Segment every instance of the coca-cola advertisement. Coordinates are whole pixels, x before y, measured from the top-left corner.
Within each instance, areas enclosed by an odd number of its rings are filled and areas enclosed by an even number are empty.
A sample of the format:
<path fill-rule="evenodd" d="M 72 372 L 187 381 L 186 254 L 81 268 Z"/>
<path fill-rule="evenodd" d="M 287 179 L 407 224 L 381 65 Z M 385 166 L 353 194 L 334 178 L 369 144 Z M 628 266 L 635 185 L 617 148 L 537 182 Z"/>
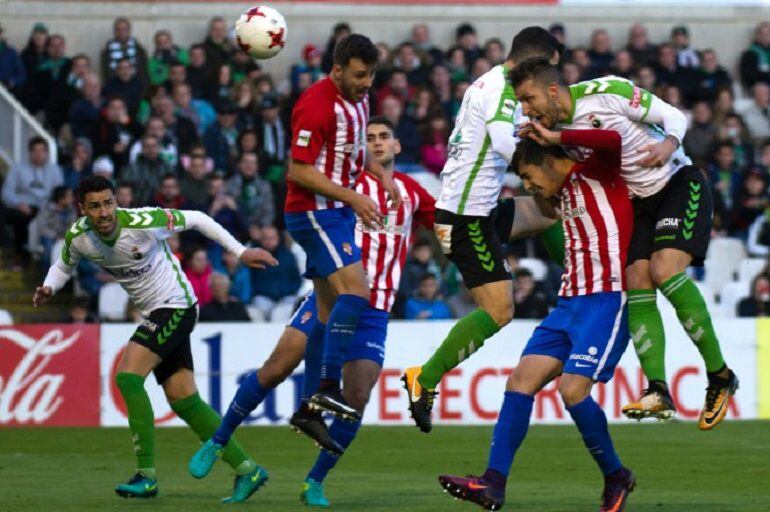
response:
<path fill-rule="evenodd" d="M 98 426 L 100 422 L 99 400 L 100 396 L 99 363 L 100 325 L 63 325 L 41 324 L 0 327 L 0 426 Z"/>

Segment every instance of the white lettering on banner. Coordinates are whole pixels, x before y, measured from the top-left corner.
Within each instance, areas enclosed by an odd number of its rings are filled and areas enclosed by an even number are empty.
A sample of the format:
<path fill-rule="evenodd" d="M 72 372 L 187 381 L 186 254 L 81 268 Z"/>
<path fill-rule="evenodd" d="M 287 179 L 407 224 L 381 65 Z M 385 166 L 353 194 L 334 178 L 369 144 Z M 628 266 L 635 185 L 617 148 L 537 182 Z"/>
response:
<path fill-rule="evenodd" d="M 4 385 L 0 375 L 0 424 L 9 423 L 14 420 L 19 423 L 43 423 L 55 414 L 64 399 L 58 394 L 64 380 L 64 375 L 43 373 L 53 356 L 67 350 L 79 337 L 78 331 L 66 339 L 61 330 L 50 330 L 38 340 L 18 330 L 12 329 L 0 329 L 0 341 L 7 340 L 27 351 L 10 374 Z"/>
<path fill-rule="evenodd" d="M 489 424 L 495 421 L 501 404 L 506 380 L 537 323 L 532 321 L 514 321 L 443 379 L 438 389 L 434 418 L 436 424 Z M 197 325 L 192 337 L 197 383 L 202 397 L 221 413 L 225 409 L 234 395 L 241 377 L 259 366 L 266 360 L 284 329 L 280 324 L 204 324 Z M 452 321 L 430 322 L 394 322 L 389 325 L 385 364 L 379 380 L 375 386 L 364 419 L 364 423 L 385 425 L 412 424 L 408 414 L 406 396 L 399 379 L 404 368 L 424 362 L 439 345 L 453 325 Z M 702 361 L 696 349 L 674 317 L 666 320 L 668 338 L 666 363 L 670 385 L 681 419 L 697 419 L 703 402 L 706 379 Z M 724 355 L 741 379 L 741 388 L 729 411 L 732 418 L 756 418 L 755 321 L 743 319 L 715 319 L 715 327 L 720 336 Z M 595 386 L 593 395 L 613 422 L 624 421 L 620 408 L 627 402 L 637 398 L 646 385 L 633 348 L 629 348 L 621 360 L 614 377 L 608 384 Z M 248 419 L 246 423 L 261 425 L 285 425 L 298 404 L 301 393 L 303 370 L 301 365 L 290 378 L 276 389 Z M 537 395 L 533 413 L 533 423 L 567 423 L 571 422 L 558 393 L 558 382 L 553 382 Z M 102 325 L 102 373 L 108 372 L 119 350 L 132 333 L 135 325 Z M 161 389 L 148 381 L 147 387 L 158 418 L 165 417 L 164 425 L 182 425 L 181 420 L 170 414 Z M 127 425 L 126 417 L 115 404 L 110 392 L 102 392 L 102 425 Z M 109 389 L 108 375 L 103 375 L 105 390 Z"/>

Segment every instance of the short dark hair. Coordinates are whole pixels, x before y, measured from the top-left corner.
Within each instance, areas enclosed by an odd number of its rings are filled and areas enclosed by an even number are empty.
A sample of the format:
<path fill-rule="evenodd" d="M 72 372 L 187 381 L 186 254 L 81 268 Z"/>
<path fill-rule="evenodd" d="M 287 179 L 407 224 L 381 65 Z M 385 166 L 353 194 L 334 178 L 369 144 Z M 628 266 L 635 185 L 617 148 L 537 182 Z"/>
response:
<path fill-rule="evenodd" d="M 171 179 L 179 181 L 176 175 L 172 173 L 166 173 L 161 179 L 161 184 L 167 180 Z"/>
<path fill-rule="evenodd" d="M 44 145 L 48 151 L 49 145 L 46 139 L 41 136 L 34 136 L 29 139 L 27 147 L 28 151 L 32 150 L 34 146 L 39 145 Z"/>
<path fill-rule="evenodd" d="M 561 76 L 557 67 L 553 65 L 545 58 L 540 57 L 526 60 L 514 67 L 510 74 L 510 80 L 514 89 L 520 85 L 526 80 L 530 79 L 549 84 L 554 83 L 563 84 Z"/>
<path fill-rule="evenodd" d="M 431 272 L 427 272 L 421 276 L 419 281 L 421 285 L 424 281 L 430 280 L 438 280 L 437 275 Z"/>
<path fill-rule="evenodd" d="M 355 33 L 351 33 L 338 41 L 335 46 L 333 56 L 334 65 L 347 66 L 352 59 L 356 58 L 360 60 L 367 66 L 374 66 L 378 61 L 379 54 L 376 47 L 369 38 L 363 35 Z"/>
<path fill-rule="evenodd" d="M 110 190 L 114 195 L 115 189 L 113 183 L 108 179 L 102 176 L 96 175 L 91 175 L 84 178 L 79 182 L 77 192 L 79 202 L 84 202 L 86 194 L 93 192 L 99 192 L 105 190 Z"/>
<path fill-rule="evenodd" d="M 538 26 L 530 26 L 523 29 L 513 38 L 510 50 L 508 54 L 508 59 L 518 63 L 531 58 L 537 57 L 552 58 L 554 52 L 563 53 L 564 49 L 563 45 L 551 34 L 545 28 Z"/>
<path fill-rule="evenodd" d="M 115 188 L 117 189 L 124 188 L 128 188 L 132 190 L 132 192 L 134 191 L 135 187 L 134 183 L 129 181 L 122 181 L 117 184 Z"/>
<path fill-rule="evenodd" d="M 69 187 L 62 185 L 57 186 L 53 189 L 51 198 L 54 203 L 58 203 L 66 194 L 69 189 Z"/>
<path fill-rule="evenodd" d="M 546 156 L 551 156 L 555 158 L 568 158 L 561 146 L 541 146 L 529 138 L 524 138 L 517 144 L 515 152 L 512 158 L 511 165 L 515 172 L 518 174 L 521 167 L 525 165 L 529 165 L 542 166 Z"/>
<path fill-rule="evenodd" d="M 384 125 L 390 130 L 393 135 L 395 135 L 395 127 L 393 123 L 386 117 L 381 115 L 377 115 L 370 118 L 366 126 L 377 125 Z"/>

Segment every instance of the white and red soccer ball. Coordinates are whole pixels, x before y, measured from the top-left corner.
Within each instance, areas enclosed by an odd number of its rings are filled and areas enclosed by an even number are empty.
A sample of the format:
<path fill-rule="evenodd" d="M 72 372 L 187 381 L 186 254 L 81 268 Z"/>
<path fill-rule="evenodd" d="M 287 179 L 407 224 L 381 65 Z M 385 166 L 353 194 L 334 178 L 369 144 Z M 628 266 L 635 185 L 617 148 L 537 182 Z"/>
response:
<path fill-rule="evenodd" d="M 258 59 L 269 59 L 279 53 L 285 45 L 287 33 L 287 26 L 284 17 L 276 10 L 270 7 L 262 5 L 253 7 L 244 12 L 235 23 L 236 40 L 241 49 L 253 58 Z"/>

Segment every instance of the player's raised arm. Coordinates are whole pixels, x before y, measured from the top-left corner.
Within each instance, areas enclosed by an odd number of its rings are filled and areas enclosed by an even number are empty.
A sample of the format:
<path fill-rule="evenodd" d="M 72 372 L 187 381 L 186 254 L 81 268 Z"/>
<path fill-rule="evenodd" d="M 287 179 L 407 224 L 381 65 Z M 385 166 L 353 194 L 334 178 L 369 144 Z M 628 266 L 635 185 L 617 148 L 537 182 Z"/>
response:
<path fill-rule="evenodd" d="M 257 248 L 246 248 L 224 228 L 207 214 L 198 211 L 190 210 L 179 211 L 183 218 L 185 229 L 193 229 L 199 232 L 208 238 L 218 243 L 228 251 L 236 255 L 246 266 L 254 268 L 264 268 L 267 266 L 274 266 L 278 265 L 278 261 L 267 251 Z"/>

